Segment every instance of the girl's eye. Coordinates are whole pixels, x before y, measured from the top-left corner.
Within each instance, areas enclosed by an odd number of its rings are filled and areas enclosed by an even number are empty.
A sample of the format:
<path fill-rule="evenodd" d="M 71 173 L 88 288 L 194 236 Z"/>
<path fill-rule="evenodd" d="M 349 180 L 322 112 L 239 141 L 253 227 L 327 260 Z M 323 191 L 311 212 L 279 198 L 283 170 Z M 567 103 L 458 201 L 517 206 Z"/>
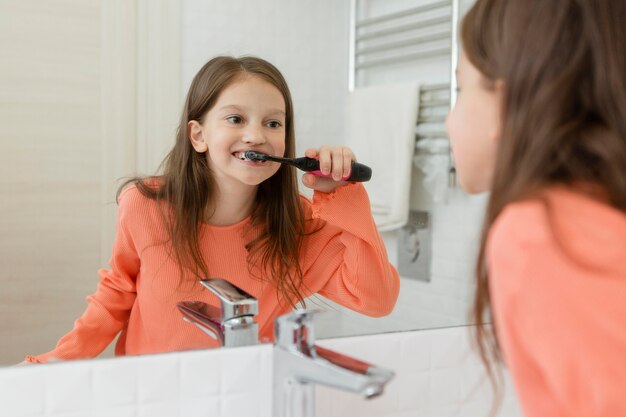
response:
<path fill-rule="evenodd" d="M 274 120 L 272 121 L 270 121 L 267 123 L 268 127 L 273 128 L 277 128 L 283 125 L 278 121 Z"/>
<path fill-rule="evenodd" d="M 229 117 L 225 119 L 230 123 L 234 124 L 238 124 L 242 122 L 242 118 L 238 116 L 229 116 Z"/>

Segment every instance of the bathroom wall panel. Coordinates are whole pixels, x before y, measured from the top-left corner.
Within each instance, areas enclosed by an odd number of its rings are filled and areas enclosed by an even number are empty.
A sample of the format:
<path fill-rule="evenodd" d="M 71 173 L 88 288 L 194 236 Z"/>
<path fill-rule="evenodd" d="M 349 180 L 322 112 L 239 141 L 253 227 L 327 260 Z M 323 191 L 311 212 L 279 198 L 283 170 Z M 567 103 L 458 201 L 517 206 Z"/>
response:
<path fill-rule="evenodd" d="M 100 264 L 100 167 L 100 0 L 66 1 L 7 0 L 0 3 L 0 48 L 3 52 L 3 63 L 0 67 L 0 222 L 0 317 L 0 365 L 20 362 L 25 354 L 44 352 L 53 347 L 60 336 L 71 328 L 73 321 L 84 308 L 85 295 L 94 290 L 97 280 L 96 271 Z"/>

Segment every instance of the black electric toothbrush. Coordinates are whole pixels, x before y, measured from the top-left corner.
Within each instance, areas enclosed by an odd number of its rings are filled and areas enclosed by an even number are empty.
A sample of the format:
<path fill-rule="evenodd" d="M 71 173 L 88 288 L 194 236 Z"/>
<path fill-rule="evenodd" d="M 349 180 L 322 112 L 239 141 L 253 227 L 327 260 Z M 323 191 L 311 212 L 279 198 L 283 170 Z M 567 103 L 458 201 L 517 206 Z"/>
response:
<path fill-rule="evenodd" d="M 313 174 L 313 175 L 331 178 L 332 174 L 323 174 L 320 169 L 319 161 L 316 159 L 307 157 L 293 158 L 294 159 L 277 157 L 254 151 L 245 151 L 244 156 L 246 159 L 259 161 L 264 160 L 287 164 L 291 165 L 303 171 Z M 348 177 L 341 178 L 345 181 L 358 182 L 364 182 L 371 179 L 372 172 L 371 168 L 358 162 L 352 161 L 351 171 Z"/>

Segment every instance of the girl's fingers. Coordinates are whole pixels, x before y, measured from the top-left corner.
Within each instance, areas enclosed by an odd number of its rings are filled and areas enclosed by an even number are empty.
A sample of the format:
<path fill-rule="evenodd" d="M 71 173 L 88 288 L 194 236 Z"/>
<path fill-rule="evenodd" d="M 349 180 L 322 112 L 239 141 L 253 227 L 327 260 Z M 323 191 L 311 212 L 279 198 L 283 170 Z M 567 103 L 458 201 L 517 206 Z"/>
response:
<path fill-rule="evenodd" d="M 332 176 L 335 181 L 341 180 L 343 176 L 344 164 L 343 152 L 343 148 L 339 147 L 332 150 L 331 154 L 332 156 Z"/>
<path fill-rule="evenodd" d="M 322 146 L 318 152 L 319 161 L 320 163 L 320 169 L 325 176 L 331 173 L 332 162 L 331 149 L 326 146 Z"/>
<path fill-rule="evenodd" d="M 302 181 L 305 186 L 314 190 L 329 193 L 333 191 L 337 188 L 344 185 L 349 184 L 344 181 L 335 181 L 334 179 L 330 178 L 319 177 L 309 173 L 305 173 L 302 178 Z"/>
<path fill-rule="evenodd" d="M 354 155 L 350 149 L 348 148 L 344 148 L 343 157 L 343 171 L 342 178 L 347 178 L 350 174 L 351 173 L 352 161 L 355 160 Z"/>
<path fill-rule="evenodd" d="M 318 153 L 317 149 L 313 148 L 310 148 L 305 151 L 305 156 L 311 158 L 317 158 L 318 154 Z"/>
<path fill-rule="evenodd" d="M 320 163 L 320 169 L 323 175 L 331 175 L 333 180 L 338 181 L 349 176 L 352 168 L 352 162 L 356 159 L 351 149 L 347 147 L 330 147 L 325 145 L 318 149 L 310 148 L 305 151 L 305 156 L 318 159 Z"/>

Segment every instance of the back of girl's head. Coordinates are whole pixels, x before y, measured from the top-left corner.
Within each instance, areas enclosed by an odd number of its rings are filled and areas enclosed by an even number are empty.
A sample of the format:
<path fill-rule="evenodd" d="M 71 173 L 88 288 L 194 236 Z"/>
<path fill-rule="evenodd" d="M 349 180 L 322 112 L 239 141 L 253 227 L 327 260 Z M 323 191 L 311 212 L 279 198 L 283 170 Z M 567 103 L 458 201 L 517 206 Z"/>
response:
<path fill-rule="evenodd" d="M 477 284 L 473 314 L 474 323 L 483 324 L 490 306 L 485 250 L 487 237 L 493 222 L 507 204 L 531 196 L 552 185 L 592 184 L 601 186 L 608 196 L 611 205 L 626 213 L 626 49 L 626 0 L 478 0 L 463 20 L 461 30 L 462 46 L 467 59 L 483 74 L 486 88 L 502 85 L 502 131 L 498 143 L 497 158 L 483 231 L 477 269 Z M 492 378 L 491 360 L 500 358 L 497 338 L 490 328 L 475 326 L 480 353 Z"/>
<path fill-rule="evenodd" d="M 461 31 L 463 48 L 469 60 L 485 77 L 488 82 L 503 80 L 503 129 L 491 193 L 505 204 L 547 185 L 558 183 L 592 182 L 601 185 L 609 192 L 612 205 L 626 211 L 626 90 L 626 2 L 620 0 L 478 0 L 463 20 Z"/>

